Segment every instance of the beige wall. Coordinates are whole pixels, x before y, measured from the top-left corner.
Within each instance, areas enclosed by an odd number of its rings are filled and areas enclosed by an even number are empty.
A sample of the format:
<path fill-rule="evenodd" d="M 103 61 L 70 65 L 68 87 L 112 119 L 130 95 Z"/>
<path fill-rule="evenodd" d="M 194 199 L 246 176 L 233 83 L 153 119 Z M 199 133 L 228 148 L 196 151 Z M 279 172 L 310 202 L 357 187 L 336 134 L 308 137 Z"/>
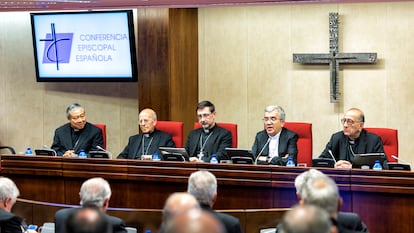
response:
<path fill-rule="evenodd" d="M 138 101 L 137 96 L 137 83 L 38 83 L 37 84 L 35 76 L 29 12 L 21 13 L 0 13 L 0 82 L 1 86 L 0 97 L 0 145 L 12 145 L 18 152 L 23 152 L 27 146 L 34 148 L 40 148 L 44 145 L 51 145 L 55 128 L 67 122 L 65 110 L 68 105 L 74 102 L 78 102 L 85 106 L 88 120 L 93 123 L 102 123 L 107 124 L 108 150 L 118 153 L 126 144 L 129 136 L 137 132 Z"/>
<path fill-rule="evenodd" d="M 410 118 L 414 113 L 413 102 L 414 77 L 410 62 L 414 60 L 414 46 L 410 43 L 414 35 L 414 3 L 393 3 L 351 4 L 320 4 L 206 8 L 199 8 L 199 55 L 200 99 L 209 99 L 217 105 L 218 121 L 235 122 L 239 124 L 239 147 L 250 147 L 257 131 L 261 130 L 263 109 L 267 104 L 278 104 L 284 107 L 287 113 L 287 120 L 312 122 L 314 135 L 314 158 L 320 153 L 332 133 L 341 129 L 339 121 L 344 111 L 351 107 L 359 107 L 365 111 L 367 121 L 366 126 L 398 128 L 401 158 L 413 162 L 410 140 L 414 136 Z M 0 94 L 0 144 L 12 145 L 20 152 L 27 146 L 36 147 L 51 143 L 54 129 L 66 121 L 64 112 L 67 105 L 76 101 L 86 106 L 89 121 L 108 124 L 108 149 L 117 154 L 126 143 L 129 135 L 136 133 L 137 105 L 137 83 L 112 84 L 96 83 L 79 84 L 61 83 L 37 83 L 35 79 L 29 13 L 0 13 L 0 83 L 2 87 Z M 340 16 L 340 52 L 377 52 L 379 61 L 376 65 L 354 65 L 342 66 L 340 74 L 343 97 L 339 104 L 329 103 L 329 72 L 327 66 L 304 66 L 292 63 L 292 53 L 325 53 L 329 51 L 328 12 L 338 12 Z"/>
<path fill-rule="evenodd" d="M 414 3 L 400 3 L 347 4 L 321 4 L 204 8 L 199 9 L 200 86 L 200 99 L 209 99 L 216 103 L 219 121 L 231 121 L 239 124 L 239 147 L 251 147 L 255 133 L 263 128 L 261 120 L 264 107 L 269 104 L 277 104 L 284 107 L 289 121 L 304 121 L 313 123 L 313 157 L 318 156 L 334 131 L 342 130 L 339 121 L 345 110 L 351 107 L 358 107 L 365 111 L 367 127 L 390 127 L 399 129 L 399 153 L 401 158 L 413 162 L 411 140 L 414 136 L 412 117 L 414 109 L 414 68 L 411 63 L 414 59 L 414 46 L 411 42 L 414 37 Z M 338 12 L 340 19 L 339 52 L 378 52 L 378 61 L 376 65 L 355 65 L 341 66 L 340 81 L 342 100 L 338 105 L 329 102 L 329 71 L 327 66 L 305 66 L 292 63 L 292 53 L 329 53 L 328 12 Z"/>

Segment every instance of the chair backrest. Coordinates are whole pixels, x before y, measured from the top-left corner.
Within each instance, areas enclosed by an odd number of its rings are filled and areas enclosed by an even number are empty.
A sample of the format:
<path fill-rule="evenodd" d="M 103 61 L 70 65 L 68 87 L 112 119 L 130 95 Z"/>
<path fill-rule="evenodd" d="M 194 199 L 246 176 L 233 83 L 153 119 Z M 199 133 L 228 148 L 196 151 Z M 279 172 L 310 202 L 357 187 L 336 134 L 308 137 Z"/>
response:
<path fill-rule="evenodd" d="M 103 148 L 106 149 L 106 124 L 93 124 L 102 130 L 103 139 L 104 143 Z"/>
<path fill-rule="evenodd" d="M 232 143 L 231 147 L 233 148 L 237 148 L 238 144 L 238 137 L 237 124 L 233 123 L 216 122 L 217 125 L 230 131 L 232 136 Z M 195 122 L 194 125 L 194 129 L 200 128 L 202 126 L 197 122 Z"/>
<path fill-rule="evenodd" d="M 181 148 L 183 147 L 184 135 L 183 130 L 184 132 L 184 124 L 183 122 L 173 121 L 157 121 L 156 128 L 161 131 L 168 133 L 172 136 L 174 142 L 177 148 Z"/>
<path fill-rule="evenodd" d="M 389 162 L 397 162 L 396 160 L 391 157 L 393 155 L 397 157 L 398 157 L 398 131 L 397 129 L 387 128 L 371 128 L 367 127 L 369 128 L 363 128 L 369 132 L 376 134 L 381 137 L 382 142 L 384 147 L 384 151 L 386 155 Z"/>
<path fill-rule="evenodd" d="M 297 159 L 298 163 L 306 163 L 308 167 L 312 166 L 313 141 L 312 138 L 312 125 L 311 123 L 301 122 L 285 122 L 284 127 L 298 134 L 298 142 L 297 140 L 298 154 Z"/>
<path fill-rule="evenodd" d="M 7 146 L 0 146 L 0 149 L 5 149 L 9 150 L 11 154 L 16 154 L 16 153 L 13 147 Z"/>

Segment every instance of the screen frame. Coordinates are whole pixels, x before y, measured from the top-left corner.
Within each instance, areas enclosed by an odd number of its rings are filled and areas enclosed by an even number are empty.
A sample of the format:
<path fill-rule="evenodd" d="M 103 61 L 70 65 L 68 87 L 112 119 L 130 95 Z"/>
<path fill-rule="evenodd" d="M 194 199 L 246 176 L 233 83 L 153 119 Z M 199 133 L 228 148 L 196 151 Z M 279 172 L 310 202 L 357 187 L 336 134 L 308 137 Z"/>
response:
<path fill-rule="evenodd" d="M 137 69 L 138 65 L 134 23 L 133 10 L 98 10 L 96 11 L 70 11 L 48 12 L 36 12 L 30 13 L 32 41 L 34 56 L 36 79 L 37 82 L 138 82 L 138 71 Z M 128 77 L 108 76 L 103 75 L 101 76 L 85 76 L 79 75 L 58 76 L 54 77 L 46 76 L 42 76 L 39 70 L 41 61 L 39 61 L 38 51 L 42 51 L 42 48 L 38 48 L 37 43 L 37 39 L 40 37 L 36 35 L 36 31 L 35 18 L 40 16 L 57 15 L 66 15 L 97 14 L 110 14 L 113 13 L 125 13 L 127 22 L 129 42 L 129 47 L 130 63 L 131 73 Z"/>
<path fill-rule="evenodd" d="M 376 160 L 380 160 L 379 161 L 381 164 L 381 166 L 384 166 L 384 161 L 388 161 L 387 160 L 385 153 L 368 153 L 364 154 L 355 154 L 353 159 L 352 162 L 352 168 L 360 168 L 363 166 L 369 166 L 370 169 L 372 169 L 373 165 L 374 165 Z"/>

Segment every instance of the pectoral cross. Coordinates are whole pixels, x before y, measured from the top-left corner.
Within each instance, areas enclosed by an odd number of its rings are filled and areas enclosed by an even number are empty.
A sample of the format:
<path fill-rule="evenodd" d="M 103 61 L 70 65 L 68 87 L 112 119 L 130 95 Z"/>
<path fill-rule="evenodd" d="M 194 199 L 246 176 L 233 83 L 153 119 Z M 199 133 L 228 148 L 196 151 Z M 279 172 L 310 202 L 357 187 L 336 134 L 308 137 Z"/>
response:
<path fill-rule="evenodd" d="M 310 64 L 329 64 L 330 68 L 330 99 L 331 103 L 335 103 L 339 102 L 340 98 L 338 77 L 339 67 L 340 64 L 372 64 L 376 63 L 377 53 L 339 53 L 338 44 L 338 13 L 329 13 L 329 40 L 330 52 L 323 54 L 301 54 L 293 53 L 293 63 Z"/>

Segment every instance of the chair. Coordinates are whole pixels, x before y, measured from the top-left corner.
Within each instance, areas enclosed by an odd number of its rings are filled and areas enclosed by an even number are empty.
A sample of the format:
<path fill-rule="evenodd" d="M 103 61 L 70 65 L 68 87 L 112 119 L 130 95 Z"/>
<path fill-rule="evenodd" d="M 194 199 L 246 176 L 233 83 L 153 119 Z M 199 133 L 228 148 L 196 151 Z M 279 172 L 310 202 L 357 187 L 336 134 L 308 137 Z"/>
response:
<path fill-rule="evenodd" d="M 164 132 L 168 133 L 171 135 L 172 135 L 173 140 L 177 148 L 182 148 L 184 143 L 183 144 L 184 138 L 184 132 L 183 134 L 184 128 L 184 124 L 183 122 L 173 121 L 157 121 L 156 128 L 157 129 Z"/>
<path fill-rule="evenodd" d="M 369 132 L 376 134 L 381 137 L 382 142 L 384 147 L 384 151 L 387 157 L 388 162 L 397 162 L 397 160 L 391 157 L 393 155 L 397 157 L 398 157 L 398 131 L 397 129 L 387 128 L 363 128 Z"/>
<path fill-rule="evenodd" d="M 305 163 L 308 167 L 312 166 L 313 141 L 312 140 L 312 125 L 311 123 L 299 122 L 285 122 L 284 127 L 298 134 L 298 142 L 297 140 L 298 153 L 297 160 L 298 164 L 301 163 Z"/>
<path fill-rule="evenodd" d="M 8 149 L 9 150 L 11 154 L 16 154 L 16 153 L 13 147 L 7 146 L 0 146 L 0 149 Z"/>
<path fill-rule="evenodd" d="M 93 124 L 102 130 L 103 139 L 104 143 L 103 148 L 106 149 L 106 138 L 107 140 L 106 135 L 106 124 Z"/>
<path fill-rule="evenodd" d="M 233 148 L 237 148 L 238 144 L 238 137 L 237 128 L 237 124 L 231 123 L 216 122 L 217 125 L 230 131 L 232 136 L 232 143 L 231 147 Z M 194 129 L 197 129 L 201 127 L 199 123 L 197 122 L 195 122 L 194 125 Z"/>

